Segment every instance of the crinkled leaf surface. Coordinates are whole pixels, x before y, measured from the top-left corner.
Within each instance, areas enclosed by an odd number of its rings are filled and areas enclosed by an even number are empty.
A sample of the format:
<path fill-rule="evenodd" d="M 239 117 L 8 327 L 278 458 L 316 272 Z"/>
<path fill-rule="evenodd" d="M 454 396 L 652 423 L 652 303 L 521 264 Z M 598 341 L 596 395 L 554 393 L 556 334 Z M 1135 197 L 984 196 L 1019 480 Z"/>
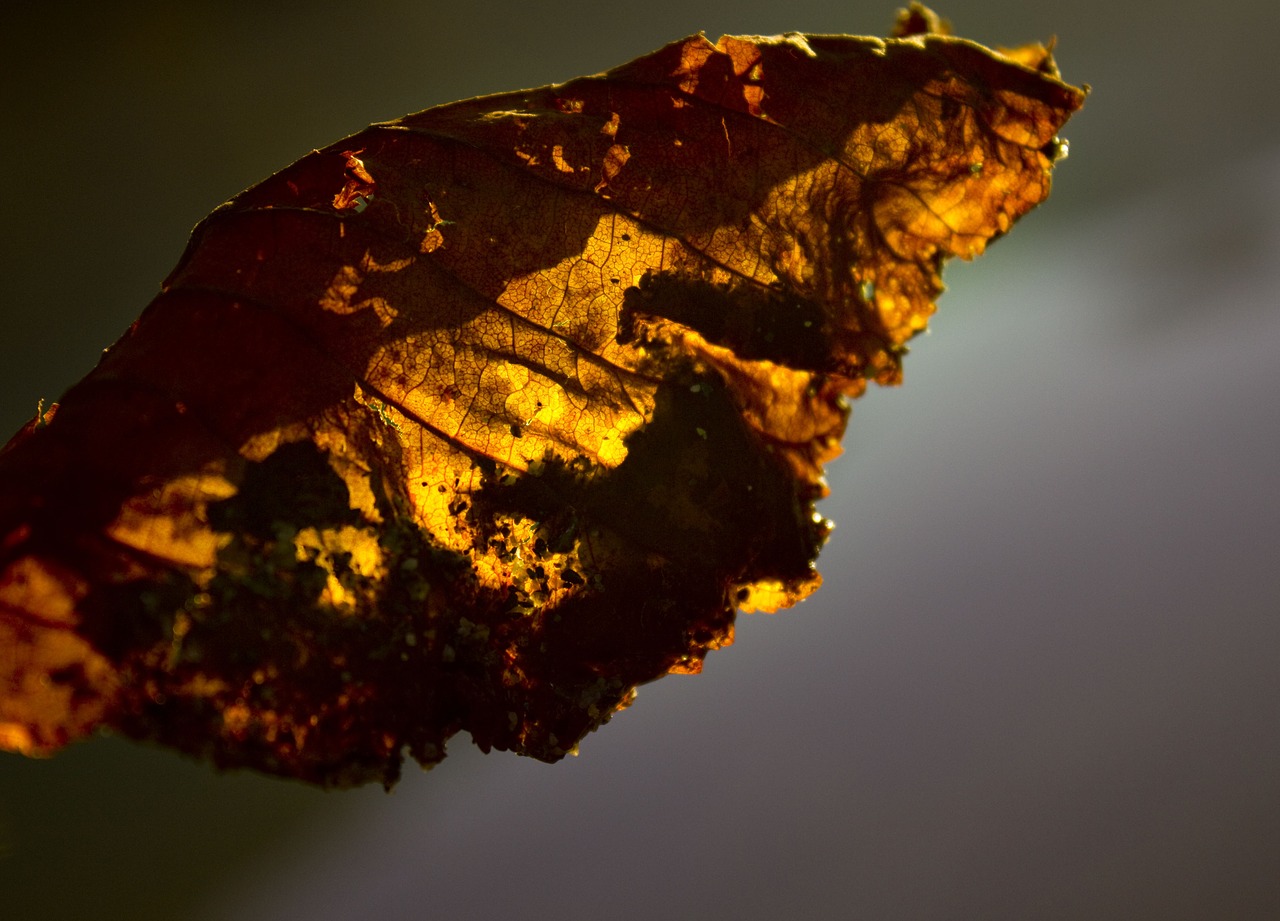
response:
<path fill-rule="evenodd" d="M 201 223 L 162 292 L 87 378 L 16 435 L 0 455 L 0 746 L 45 754 L 102 725 L 216 760 L 335 786 L 396 779 L 405 753 L 428 766 L 443 758 L 448 737 L 465 728 L 479 745 L 555 760 L 632 699 L 635 686 L 670 672 L 697 671 L 706 652 L 731 642 L 735 610 L 776 610 L 807 596 L 820 582 L 812 565 L 829 529 L 812 504 L 823 495 L 822 466 L 838 452 L 850 396 L 899 378 L 904 345 L 929 319 L 947 257 L 972 257 L 1048 194 L 1058 129 L 1083 100 L 1039 45 L 1002 53 L 926 31 L 930 18 L 916 7 L 890 40 L 833 36 L 686 38 L 596 78 L 447 105 L 380 125 L 310 155 L 222 206 Z"/>

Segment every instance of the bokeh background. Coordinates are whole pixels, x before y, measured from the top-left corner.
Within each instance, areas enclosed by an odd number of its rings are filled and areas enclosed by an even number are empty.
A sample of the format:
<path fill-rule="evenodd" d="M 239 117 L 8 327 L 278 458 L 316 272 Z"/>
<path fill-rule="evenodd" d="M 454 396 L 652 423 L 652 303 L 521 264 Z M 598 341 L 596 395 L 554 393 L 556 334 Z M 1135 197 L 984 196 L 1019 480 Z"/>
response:
<path fill-rule="evenodd" d="M 1280 917 L 1280 107 L 1273 49 L 1280 4 L 952 1 L 941 10 L 967 38 L 1007 45 L 1056 35 L 1063 76 L 1095 90 L 1067 131 L 1072 157 L 1058 168 L 1054 198 L 974 265 L 953 264 L 933 333 L 916 341 L 902 389 L 872 392 L 857 405 L 824 511 L 839 524 L 820 562 L 826 587 L 797 610 L 742 618 L 735 647 L 712 655 L 702 676 L 662 680 L 561 765 L 477 753 L 463 736 L 434 773 L 409 772 L 399 787 L 329 794 L 250 774 L 222 775 L 176 755 L 103 737 L 42 762 L 0 754 L 0 917 L 53 919 L 648 918 L 1163 919 Z M 154 294 L 196 221 L 224 199 L 310 150 L 377 121 L 467 96 L 553 82 L 608 68 L 688 33 L 886 32 L 896 2 L 686 0 L 521 2 L 29 3 L 6 0 L 0 9 L 0 428 L 6 436 L 84 373 Z"/>

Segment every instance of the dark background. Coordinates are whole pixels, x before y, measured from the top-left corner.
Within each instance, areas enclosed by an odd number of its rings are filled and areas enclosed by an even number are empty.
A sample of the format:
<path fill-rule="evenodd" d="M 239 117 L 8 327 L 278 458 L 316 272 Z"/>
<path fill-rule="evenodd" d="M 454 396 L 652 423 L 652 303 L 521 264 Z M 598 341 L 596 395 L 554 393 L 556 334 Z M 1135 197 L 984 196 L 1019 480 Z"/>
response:
<path fill-rule="evenodd" d="M 1280 918 L 1280 369 L 1280 113 L 1272 47 L 1280 13 L 1275 3 L 990 2 L 946 5 L 959 33 L 994 46 L 1057 36 L 1064 77 L 1095 90 L 1067 131 L 1072 157 L 1058 168 L 1054 198 L 974 265 L 953 264 L 933 335 L 916 340 L 903 389 L 874 392 L 858 403 L 824 510 L 839 526 L 820 562 L 827 586 L 797 610 L 741 619 L 736 646 L 712 656 L 702 677 L 664 679 L 560 766 L 476 752 L 463 737 L 431 775 L 411 771 L 390 797 L 377 788 L 333 795 L 249 774 L 221 775 L 178 756 L 109 738 L 78 745 L 46 762 L 0 754 L 0 914 L 13 918 L 389 919 L 426 917 L 999 919 Z M 195 222 L 224 199 L 310 150 L 378 121 L 461 97 L 553 82 L 613 66 L 688 33 L 886 32 L 895 3 L 729 0 L 456 4 L 360 2 L 0 5 L 0 163 L 0 428 L 7 435 L 83 374 L 156 292 Z"/>

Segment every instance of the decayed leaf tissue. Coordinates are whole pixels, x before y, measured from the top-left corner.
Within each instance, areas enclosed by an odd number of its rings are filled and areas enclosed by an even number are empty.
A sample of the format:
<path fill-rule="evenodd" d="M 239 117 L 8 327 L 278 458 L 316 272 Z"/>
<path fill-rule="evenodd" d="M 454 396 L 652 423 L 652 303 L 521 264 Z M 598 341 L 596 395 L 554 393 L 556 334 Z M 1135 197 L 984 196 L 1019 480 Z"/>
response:
<path fill-rule="evenodd" d="M 477 744 L 555 761 L 634 698 L 635 686 L 670 672 L 697 672 L 706 653 L 731 643 L 735 610 L 780 610 L 818 587 L 814 561 L 830 527 L 813 509 L 848 418 L 847 398 L 899 379 L 906 342 L 927 325 L 947 257 L 972 258 L 1047 195 L 1061 127 L 1085 96 L 1060 80 L 1048 49 L 1038 44 L 999 53 L 940 33 L 930 12 L 914 5 L 888 40 L 835 36 L 686 38 L 604 74 L 537 90 L 468 100 L 381 124 L 309 155 L 215 210 L 200 226 L 160 294 L 85 379 L 21 430 L 0 453 L 0 747 L 42 755 L 103 727 L 215 760 L 333 786 L 395 781 L 405 754 L 428 766 L 444 758 L 447 738 L 465 729 Z"/>

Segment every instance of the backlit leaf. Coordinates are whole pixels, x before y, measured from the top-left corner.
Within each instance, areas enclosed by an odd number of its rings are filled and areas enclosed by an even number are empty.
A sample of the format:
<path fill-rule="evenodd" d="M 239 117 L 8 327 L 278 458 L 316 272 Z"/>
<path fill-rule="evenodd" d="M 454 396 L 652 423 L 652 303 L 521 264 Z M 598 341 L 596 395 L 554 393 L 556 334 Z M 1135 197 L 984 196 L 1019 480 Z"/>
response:
<path fill-rule="evenodd" d="M 0 746 L 46 754 L 102 725 L 202 756 L 329 785 L 395 780 L 405 753 L 428 766 L 443 758 L 448 737 L 466 729 L 478 744 L 555 761 L 633 698 L 635 686 L 670 672 L 697 672 L 706 653 L 731 642 L 735 610 L 778 610 L 807 597 L 820 583 L 813 564 L 830 526 L 815 513 L 824 464 L 837 454 L 851 399 L 869 382 L 897 383 L 906 342 L 927 325 L 947 257 L 971 258 L 1048 194 L 1059 128 L 1083 100 L 1038 44 L 1000 54 L 939 33 L 929 12 L 913 6 L 891 40 L 829 36 L 686 38 L 605 74 L 542 89 L 464 101 L 376 126 L 309 155 L 222 206 L 201 223 L 161 293 L 93 371 L 0 451 Z"/>

